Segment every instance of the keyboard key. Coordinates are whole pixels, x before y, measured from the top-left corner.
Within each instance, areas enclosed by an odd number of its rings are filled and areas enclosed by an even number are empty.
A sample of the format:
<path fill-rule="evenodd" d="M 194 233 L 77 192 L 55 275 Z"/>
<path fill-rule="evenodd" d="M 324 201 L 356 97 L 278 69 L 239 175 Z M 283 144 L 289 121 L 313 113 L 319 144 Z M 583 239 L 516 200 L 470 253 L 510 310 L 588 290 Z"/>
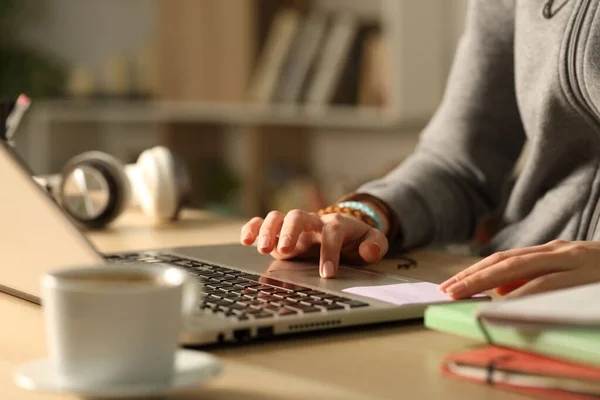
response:
<path fill-rule="evenodd" d="M 242 297 L 239 294 L 231 292 L 228 292 L 221 296 L 221 297 L 225 298 L 230 299 L 233 301 L 237 301 L 235 300 Z"/>
<path fill-rule="evenodd" d="M 320 300 L 324 300 L 326 299 L 338 297 L 338 296 L 330 294 L 322 293 L 318 295 L 311 295 L 311 297 Z"/>
<path fill-rule="evenodd" d="M 234 281 L 239 281 L 239 278 L 236 276 L 231 276 L 229 273 L 221 278 L 222 281 L 232 282 L 233 285 Z"/>
<path fill-rule="evenodd" d="M 298 289 L 294 290 L 294 293 L 300 294 L 311 291 L 312 289 L 307 288 L 299 287 L 301 289 Z"/>
<path fill-rule="evenodd" d="M 275 313 L 276 313 L 282 308 L 271 304 L 266 304 L 264 305 L 263 305 L 262 309 L 268 311 Z"/>
<path fill-rule="evenodd" d="M 336 296 L 337 297 L 328 298 L 324 300 L 327 301 L 331 303 L 334 303 L 346 301 L 348 301 L 352 300 L 344 297 Z"/>
<path fill-rule="evenodd" d="M 287 301 L 288 300 L 295 302 L 298 302 L 305 299 L 305 297 L 303 296 L 290 296 L 292 297 L 287 297 Z"/>
<path fill-rule="evenodd" d="M 249 320 L 249 317 L 246 315 L 241 314 L 243 315 L 239 315 L 235 318 L 239 321 L 244 321 Z"/>
<path fill-rule="evenodd" d="M 186 267 L 192 267 L 193 265 L 190 261 L 184 260 L 179 260 L 181 261 L 177 261 L 173 262 L 173 264 Z"/>
<path fill-rule="evenodd" d="M 285 308 L 281 308 L 277 311 L 277 315 L 282 316 L 287 316 L 296 315 L 299 313 L 296 311 Z"/>
<path fill-rule="evenodd" d="M 228 280 L 227 283 L 234 285 L 244 283 L 247 281 L 242 279 L 236 278 L 234 279 L 236 280 Z"/>
<path fill-rule="evenodd" d="M 239 288 L 242 289 L 250 288 L 259 286 L 261 285 L 255 282 L 244 281 L 246 280 L 235 283 L 234 282 L 234 286 Z"/>
<path fill-rule="evenodd" d="M 206 264 L 206 265 L 210 266 L 213 271 L 225 274 L 231 271 L 231 270 L 226 268 L 217 266 L 210 264 Z"/>
<path fill-rule="evenodd" d="M 313 305 L 316 307 L 328 311 L 341 310 L 346 308 L 338 304 L 328 304 L 326 305 Z"/>
<path fill-rule="evenodd" d="M 250 301 L 253 299 L 249 299 L 244 296 L 240 296 L 233 298 L 228 298 L 231 300 L 237 303 L 243 302 L 246 301 Z"/>
<path fill-rule="evenodd" d="M 225 290 L 233 289 L 233 286 L 225 282 L 224 282 L 214 285 L 217 289 L 227 289 Z"/>
<path fill-rule="evenodd" d="M 317 296 L 325 294 L 325 293 L 315 290 L 310 290 L 312 291 L 304 292 L 302 292 L 306 295 L 311 296 Z"/>
<path fill-rule="evenodd" d="M 270 290 L 268 289 L 273 289 L 273 291 L 276 289 L 270 286 L 262 285 L 254 288 L 252 288 L 259 291 Z"/>
<path fill-rule="evenodd" d="M 249 306 L 254 309 L 262 309 L 265 305 L 266 303 L 259 301 L 254 301 L 250 302 Z"/>
<path fill-rule="evenodd" d="M 258 297 L 258 300 L 265 302 L 275 302 L 279 300 L 279 299 L 273 296 L 269 296 L 265 297 Z"/>
<path fill-rule="evenodd" d="M 285 287 L 283 286 L 287 284 L 285 282 L 275 279 L 269 277 L 261 276 L 262 277 L 258 277 L 258 279 L 253 279 L 261 282 L 264 284 L 273 285 L 271 286 Z"/>
<path fill-rule="evenodd" d="M 308 313 L 319 312 L 322 311 L 318 308 L 313 307 L 309 307 L 302 310 L 303 313 Z"/>
<path fill-rule="evenodd" d="M 305 287 L 290 283 L 285 282 L 275 279 L 267 277 L 262 277 L 261 276 L 260 281 L 266 284 L 279 287 L 284 289 L 298 292 L 299 291 L 309 291 L 312 290 Z"/>
<path fill-rule="evenodd" d="M 198 271 L 197 270 L 196 275 L 206 279 L 211 278 L 219 278 L 223 276 L 222 274 L 218 273 L 213 273 L 202 271 Z"/>
<path fill-rule="evenodd" d="M 243 294 L 256 294 L 257 292 L 257 290 L 248 288 L 243 290 L 240 292 Z"/>
<path fill-rule="evenodd" d="M 287 305 L 286 308 L 290 308 L 296 310 L 301 311 L 304 313 L 318 312 L 321 311 L 320 309 L 313 307 L 300 304 L 294 304 L 293 306 L 291 305 Z"/>
<path fill-rule="evenodd" d="M 367 306 L 370 304 L 355 300 L 346 300 L 348 301 L 338 302 L 338 304 L 344 304 L 349 306 L 352 308 L 354 308 Z"/>
<path fill-rule="evenodd" d="M 273 317 L 273 314 L 266 312 L 261 312 L 257 314 L 253 314 L 253 317 L 256 319 L 270 318 Z"/>
<path fill-rule="evenodd" d="M 260 276 L 251 274 L 243 273 L 242 273 L 239 275 L 240 277 L 241 278 L 253 281 L 258 281 L 260 278 Z"/>
<path fill-rule="evenodd" d="M 211 290 L 218 290 L 219 288 L 217 287 L 218 283 L 207 283 L 206 286 L 208 288 Z"/>

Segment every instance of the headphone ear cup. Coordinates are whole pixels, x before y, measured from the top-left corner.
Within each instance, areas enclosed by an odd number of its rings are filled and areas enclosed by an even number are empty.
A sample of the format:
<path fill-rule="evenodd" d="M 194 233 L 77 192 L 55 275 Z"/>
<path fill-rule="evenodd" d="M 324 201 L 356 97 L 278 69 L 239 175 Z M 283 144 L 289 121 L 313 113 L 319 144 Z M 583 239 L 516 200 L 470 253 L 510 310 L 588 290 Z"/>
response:
<path fill-rule="evenodd" d="M 64 209 L 78 222 L 89 228 L 102 228 L 111 222 L 121 214 L 130 201 L 131 189 L 122 163 L 113 156 L 97 151 L 89 151 L 81 154 L 71 159 L 64 167 L 62 173 L 62 181 L 60 191 L 60 202 Z M 102 178 L 105 184 L 101 190 L 107 193 L 95 194 L 107 197 L 101 208 L 92 213 L 79 211 L 74 200 L 71 204 L 67 186 L 71 176 L 76 179 L 75 173 L 85 171 Z"/>
<path fill-rule="evenodd" d="M 177 187 L 176 168 L 175 161 L 170 151 L 166 147 L 158 146 L 151 149 L 145 150 L 139 157 L 135 167 L 136 173 L 132 175 L 135 179 L 132 183 L 139 205 L 148 216 L 156 220 L 166 220 L 175 218 L 179 209 L 180 198 Z"/>

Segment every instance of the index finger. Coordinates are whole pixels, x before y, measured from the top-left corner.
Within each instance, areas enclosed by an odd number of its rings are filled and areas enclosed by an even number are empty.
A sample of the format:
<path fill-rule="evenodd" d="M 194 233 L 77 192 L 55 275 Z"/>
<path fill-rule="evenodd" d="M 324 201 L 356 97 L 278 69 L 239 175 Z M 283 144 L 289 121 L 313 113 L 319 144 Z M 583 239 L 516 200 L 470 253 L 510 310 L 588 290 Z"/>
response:
<path fill-rule="evenodd" d="M 466 278 L 476 273 L 492 266 L 508 260 L 509 258 L 542 252 L 551 250 L 556 247 L 556 243 L 551 242 L 541 245 L 514 249 L 495 253 L 474 264 L 453 276 L 439 285 L 439 289 L 445 292 L 449 287 Z"/>
<path fill-rule="evenodd" d="M 447 293 L 454 298 L 466 298 L 481 292 L 518 281 L 534 279 L 542 275 L 560 271 L 564 269 L 565 261 L 564 256 L 559 253 L 536 253 L 526 255 L 513 257 L 486 269 L 477 272 L 461 280 L 447 288 Z"/>
<path fill-rule="evenodd" d="M 342 225 L 337 222 L 324 224 L 321 236 L 320 265 L 319 270 L 321 278 L 332 278 L 336 275 L 339 265 L 340 256 L 345 234 L 344 234 Z"/>
<path fill-rule="evenodd" d="M 248 246 L 253 244 L 264 221 L 263 218 L 258 217 L 254 217 L 241 228 L 241 240 L 242 244 Z"/>

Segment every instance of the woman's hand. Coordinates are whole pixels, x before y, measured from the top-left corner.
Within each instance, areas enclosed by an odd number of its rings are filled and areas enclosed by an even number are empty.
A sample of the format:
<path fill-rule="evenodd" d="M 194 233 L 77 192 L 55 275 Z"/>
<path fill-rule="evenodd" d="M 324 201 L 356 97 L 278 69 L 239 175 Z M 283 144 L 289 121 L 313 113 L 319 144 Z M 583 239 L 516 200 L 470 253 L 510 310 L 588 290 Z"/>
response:
<path fill-rule="evenodd" d="M 384 256 L 388 249 L 388 241 L 383 233 L 354 217 L 346 214 L 328 214 L 320 216 L 300 210 L 293 210 L 285 215 L 277 211 L 270 212 L 265 219 L 255 217 L 243 226 L 241 232 L 241 242 L 245 245 L 251 245 L 256 242 L 258 251 L 263 254 L 270 254 L 277 259 L 281 259 L 320 257 L 319 272 L 322 278 L 331 278 L 336 275 L 341 257 L 348 262 L 359 263 L 373 263 L 378 261 Z"/>
<path fill-rule="evenodd" d="M 440 285 L 440 289 L 455 298 L 467 298 L 475 294 L 495 288 L 497 293 L 511 297 L 516 297 L 596 282 L 600 282 L 600 242 L 572 242 L 558 240 L 542 245 L 516 249 L 497 253 L 490 256 L 462 271 Z"/>

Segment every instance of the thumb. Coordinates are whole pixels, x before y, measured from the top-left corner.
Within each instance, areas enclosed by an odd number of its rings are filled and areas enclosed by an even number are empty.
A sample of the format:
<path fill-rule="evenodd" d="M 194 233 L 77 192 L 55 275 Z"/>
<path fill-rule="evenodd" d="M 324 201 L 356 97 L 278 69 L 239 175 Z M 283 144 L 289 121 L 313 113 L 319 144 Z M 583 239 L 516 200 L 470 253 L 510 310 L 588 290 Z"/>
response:
<path fill-rule="evenodd" d="M 388 241 L 385 235 L 377 229 L 371 227 L 360 244 L 358 250 L 360 256 L 366 263 L 374 263 L 380 261 L 387 252 L 388 250 Z"/>

